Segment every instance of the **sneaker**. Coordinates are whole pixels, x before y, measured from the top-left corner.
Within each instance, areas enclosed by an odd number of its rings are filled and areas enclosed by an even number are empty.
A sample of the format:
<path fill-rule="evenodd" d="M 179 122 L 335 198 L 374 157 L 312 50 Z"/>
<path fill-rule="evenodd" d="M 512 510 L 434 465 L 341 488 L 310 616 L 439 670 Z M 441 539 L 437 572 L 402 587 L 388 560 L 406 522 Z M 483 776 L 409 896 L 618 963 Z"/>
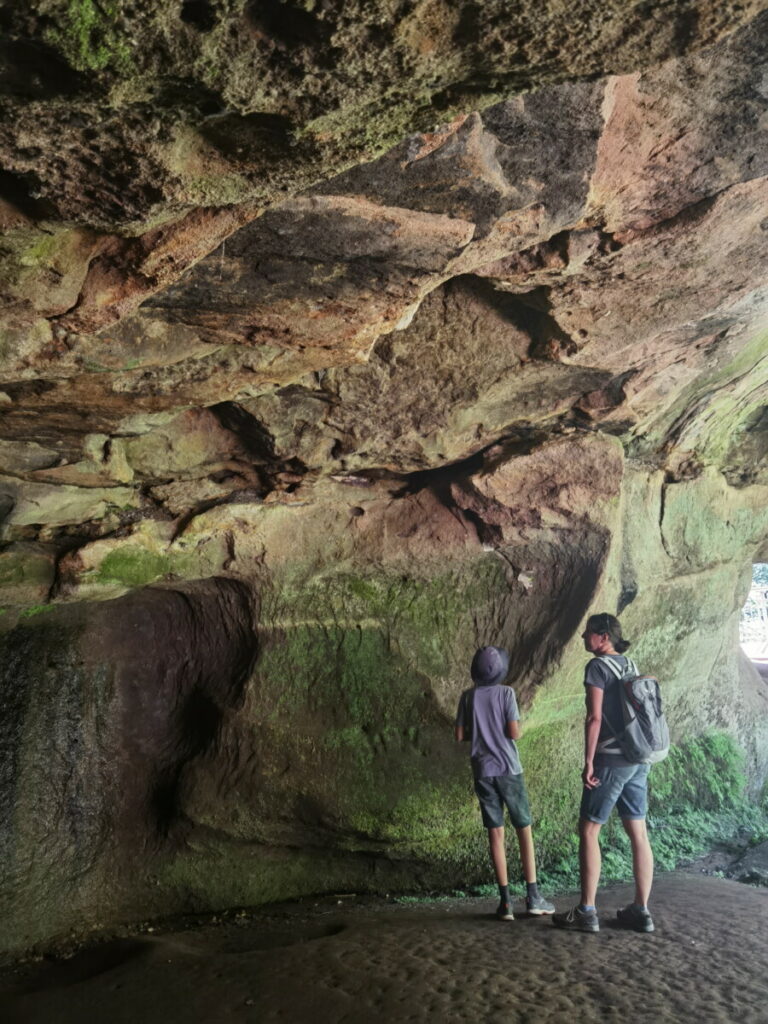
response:
<path fill-rule="evenodd" d="M 638 907 L 634 902 L 626 907 L 618 910 L 617 915 L 618 921 L 623 925 L 630 927 L 639 932 L 644 932 L 648 933 L 654 931 L 654 924 L 651 916 L 648 910 Z"/>
<path fill-rule="evenodd" d="M 578 905 L 568 911 L 554 914 L 552 919 L 554 924 L 559 927 L 566 929 L 575 930 L 594 933 L 599 931 L 599 920 L 596 912 L 583 912 Z"/>
<path fill-rule="evenodd" d="M 497 919 L 501 921 L 513 921 L 514 917 L 509 904 L 503 901 L 501 901 L 498 906 L 496 912 Z"/>
<path fill-rule="evenodd" d="M 526 909 L 528 915 L 533 916 L 551 915 L 555 913 L 555 906 L 540 896 L 526 898 Z"/>

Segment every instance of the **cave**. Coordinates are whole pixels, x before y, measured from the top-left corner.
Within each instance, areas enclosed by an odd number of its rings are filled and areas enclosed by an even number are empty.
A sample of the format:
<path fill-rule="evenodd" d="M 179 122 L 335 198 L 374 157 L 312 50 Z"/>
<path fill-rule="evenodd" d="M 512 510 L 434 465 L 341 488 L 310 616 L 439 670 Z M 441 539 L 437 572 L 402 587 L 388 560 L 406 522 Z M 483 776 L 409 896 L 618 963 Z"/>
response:
<path fill-rule="evenodd" d="M 503 646 L 525 729 L 521 744 L 542 877 L 572 881 L 584 706 L 584 622 L 595 610 L 619 616 L 640 667 L 660 680 L 674 745 L 656 768 L 649 818 L 663 868 L 712 847 L 727 829 L 768 836 L 768 670 L 744 640 L 766 607 L 747 602 L 749 566 L 765 566 L 768 537 L 768 15 L 765 3 L 502 3 L 172 0 L 124 6 L 83 1 L 0 10 L 0 291 L 0 889 L 0 952 L 15 959 L 143 925 L 315 897 L 464 892 L 489 880 L 487 845 L 453 722 L 477 647 Z M 607 876 L 627 880 L 624 838 L 607 830 Z"/>

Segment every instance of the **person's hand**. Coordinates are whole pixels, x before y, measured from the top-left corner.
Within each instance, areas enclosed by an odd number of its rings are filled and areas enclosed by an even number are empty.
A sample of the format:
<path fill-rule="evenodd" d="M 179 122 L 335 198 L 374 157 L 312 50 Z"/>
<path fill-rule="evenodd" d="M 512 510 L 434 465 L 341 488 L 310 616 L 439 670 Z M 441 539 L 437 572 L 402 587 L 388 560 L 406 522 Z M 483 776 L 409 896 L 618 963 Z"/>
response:
<path fill-rule="evenodd" d="M 582 772 L 582 779 L 585 787 L 590 790 L 595 788 L 600 785 L 600 780 L 594 773 L 594 768 L 592 764 L 586 764 Z"/>

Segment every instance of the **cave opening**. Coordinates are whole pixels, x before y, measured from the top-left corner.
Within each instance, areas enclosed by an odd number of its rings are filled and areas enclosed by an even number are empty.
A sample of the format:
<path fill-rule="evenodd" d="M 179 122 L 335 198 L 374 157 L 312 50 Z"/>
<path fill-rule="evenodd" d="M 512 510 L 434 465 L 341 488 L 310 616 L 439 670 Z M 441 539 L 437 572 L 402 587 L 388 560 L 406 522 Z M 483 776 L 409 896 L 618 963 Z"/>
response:
<path fill-rule="evenodd" d="M 764 677 L 768 676 L 768 563 L 753 563 L 751 585 L 741 613 L 739 627 L 739 636 L 742 649 Z"/>

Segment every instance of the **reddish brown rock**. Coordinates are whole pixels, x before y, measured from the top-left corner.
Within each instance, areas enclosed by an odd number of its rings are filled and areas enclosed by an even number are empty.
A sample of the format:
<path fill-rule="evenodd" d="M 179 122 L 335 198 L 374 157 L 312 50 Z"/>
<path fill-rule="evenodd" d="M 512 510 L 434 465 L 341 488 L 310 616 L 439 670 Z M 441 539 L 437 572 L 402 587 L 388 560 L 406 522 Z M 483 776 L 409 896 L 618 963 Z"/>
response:
<path fill-rule="evenodd" d="M 522 749 L 546 867 L 556 870 L 571 857 L 583 710 L 581 623 L 596 608 L 619 611 L 640 663 L 661 677 L 678 750 L 662 789 L 685 821 L 742 805 L 742 766 L 756 795 L 768 774 L 765 686 L 737 655 L 736 626 L 746 566 L 764 551 L 768 517 L 766 310 L 765 17 L 707 50 L 680 56 L 764 6 L 580 4 L 507 5 L 262 3 L 225 11 L 220 3 L 151 4 L 123 14 L 85 3 L 86 32 L 73 33 L 72 8 L 47 4 L 0 13 L 7 126 L 0 134 L 5 312 L 0 349 L 0 813 L 0 946 L 20 950 L 66 931 L 157 914 L 210 910 L 343 887 L 451 887 L 487 877 L 487 848 L 472 811 L 465 756 L 450 745 L 450 724 L 474 648 L 489 641 L 506 645 L 527 730 Z"/>
<path fill-rule="evenodd" d="M 573 0 L 511 7 L 500 0 L 458 8 L 441 0 L 425 0 L 402 7 L 385 0 L 326 3 L 319 7 L 273 1 L 234 6 L 147 3 L 136 9 L 76 8 L 57 2 L 6 11 L 3 24 L 4 95 L 0 149 L 6 176 L 3 193 L 37 217 L 80 222 L 103 229 L 136 225 L 192 207 L 249 201 L 264 205 L 356 163 L 374 158 L 413 129 L 431 131 L 447 114 L 463 113 L 510 92 L 523 92 L 569 78 L 593 78 L 652 64 L 713 41 L 746 22 L 764 7 L 760 0 L 737 4 L 675 0 L 657 14 L 613 0 L 596 8 Z"/>

